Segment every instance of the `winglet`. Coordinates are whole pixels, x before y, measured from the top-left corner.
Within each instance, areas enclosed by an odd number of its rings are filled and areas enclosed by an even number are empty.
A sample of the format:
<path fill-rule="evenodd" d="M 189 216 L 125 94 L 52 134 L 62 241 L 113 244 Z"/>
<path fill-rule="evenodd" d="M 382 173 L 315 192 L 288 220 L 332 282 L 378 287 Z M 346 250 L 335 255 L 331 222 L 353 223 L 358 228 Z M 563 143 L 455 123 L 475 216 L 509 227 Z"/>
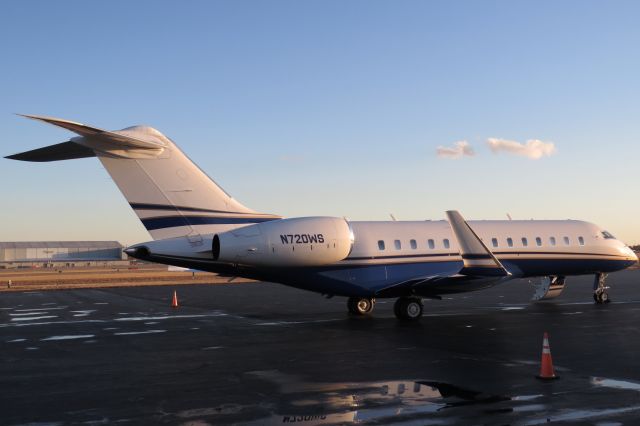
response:
<path fill-rule="evenodd" d="M 510 276 L 510 274 L 482 241 L 469 225 L 458 211 L 447 211 L 446 213 L 451 227 L 457 240 L 461 256 L 463 260 L 464 266 L 459 273 L 463 275 L 482 276 Z"/>

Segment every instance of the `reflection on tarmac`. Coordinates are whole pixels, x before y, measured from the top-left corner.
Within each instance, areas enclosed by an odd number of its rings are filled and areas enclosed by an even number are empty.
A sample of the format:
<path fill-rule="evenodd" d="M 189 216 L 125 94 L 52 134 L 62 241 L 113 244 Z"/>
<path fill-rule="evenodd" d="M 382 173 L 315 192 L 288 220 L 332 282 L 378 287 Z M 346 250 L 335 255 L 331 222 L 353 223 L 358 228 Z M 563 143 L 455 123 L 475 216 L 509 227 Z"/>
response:
<path fill-rule="evenodd" d="M 273 370 L 269 371 L 256 371 L 247 374 L 277 384 L 282 395 L 280 406 L 271 417 L 259 420 L 251 424 L 289 424 L 312 425 L 327 424 L 408 422 L 419 420 L 419 424 L 450 424 L 454 418 L 447 414 L 431 418 L 424 418 L 425 414 L 440 412 L 449 408 L 478 404 L 490 404 L 511 401 L 512 398 L 482 394 L 476 391 L 464 389 L 448 384 L 428 381 L 400 380 L 377 382 L 349 383 L 308 383 L 291 376 Z M 524 397 L 516 401 L 528 401 L 532 398 Z"/>

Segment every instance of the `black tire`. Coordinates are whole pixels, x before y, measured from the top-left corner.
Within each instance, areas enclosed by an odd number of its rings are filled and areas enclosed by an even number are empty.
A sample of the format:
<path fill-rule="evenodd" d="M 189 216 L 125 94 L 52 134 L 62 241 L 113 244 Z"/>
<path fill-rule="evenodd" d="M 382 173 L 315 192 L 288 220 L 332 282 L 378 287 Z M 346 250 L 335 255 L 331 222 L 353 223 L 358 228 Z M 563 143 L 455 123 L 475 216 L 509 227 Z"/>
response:
<path fill-rule="evenodd" d="M 401 297 L 395 302 L 394 307 L 394 312 L 397 318 L 401 320 L 411 321 L 415 321 L 420 319 L 423 313 L 423 307 L 422 300 L 417 297 Z"/>

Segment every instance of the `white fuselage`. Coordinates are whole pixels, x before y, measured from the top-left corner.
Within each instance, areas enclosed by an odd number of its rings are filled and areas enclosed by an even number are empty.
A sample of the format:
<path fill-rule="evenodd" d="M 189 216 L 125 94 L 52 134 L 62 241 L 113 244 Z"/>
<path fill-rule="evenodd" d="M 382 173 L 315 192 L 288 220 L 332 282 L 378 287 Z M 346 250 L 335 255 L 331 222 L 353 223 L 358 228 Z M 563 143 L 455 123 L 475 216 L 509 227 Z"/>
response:
<path fill-rule="evenodd" d="M 527 258 L 544 259 L 571 258 L 632 260 L 636 258 L 632 250 L 623 243 L 613 237 L 605 238 L 604 230 L 588 222 L 573 220 L 528 220 L 500 221 L 491 220 L 487 221 L 469 221 L 469 224 L 492 252 L 500 259 L 510 259 Z M 459 249 L 448 221 L 435 221 L 371 222 L 350 222 L 354 233 L 354 244 L 350 254 L 344 262 L 363 264 L 386 264 L 402 262 L 428 262 L 439 261 L 440 256 L 445 255 L 459 259 Z"/>

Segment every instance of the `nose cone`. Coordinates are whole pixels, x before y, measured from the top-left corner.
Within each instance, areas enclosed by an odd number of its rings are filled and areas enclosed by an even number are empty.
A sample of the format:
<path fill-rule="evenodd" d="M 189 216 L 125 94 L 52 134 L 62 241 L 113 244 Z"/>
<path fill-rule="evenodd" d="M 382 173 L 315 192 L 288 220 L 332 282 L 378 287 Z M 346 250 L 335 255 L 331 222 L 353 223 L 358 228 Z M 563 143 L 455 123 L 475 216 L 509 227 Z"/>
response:
<path fill-rule="evenodd" d="M 628 267 L 632 266 L 638 263 L 639 261 L 637 254 L 629 247 L 628 246 L 624 246 L 624 247 L 620 249 L 623 255 L 626 256 L 626 260 L 628 261 Z"/>

